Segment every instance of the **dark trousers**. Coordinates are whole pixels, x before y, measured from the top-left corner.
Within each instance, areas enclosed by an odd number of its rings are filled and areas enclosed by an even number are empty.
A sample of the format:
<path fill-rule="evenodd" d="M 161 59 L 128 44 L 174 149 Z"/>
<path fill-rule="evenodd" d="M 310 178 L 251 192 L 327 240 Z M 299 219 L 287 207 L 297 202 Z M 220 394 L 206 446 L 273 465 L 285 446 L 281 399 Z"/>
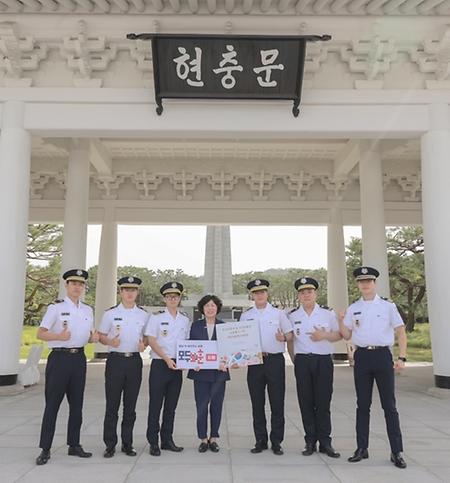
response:
<path fill-rule="evenodd" d="M 39 447 L 45 450 L 50 450 L 54 436 L 57 416 L 62 400 L 66 395 L 69 406 L 69 415 L 67 431 L 67 444 L 70 446 L 78 446 L 80 443 L 80 432 L 82 421 L 82 411 L 86 374 L 86 358 L 84 352 L 74 353 L 52 351 L 49 355 L 47 362 L 45 373 L 45 408 L 42 423 Z"/>
<path fill-rule="evenodd" d="M 147 434 L 147 439 L 150 444 L 158 444 L 158 436 L 161 432 L 161 442 L 163 443 L 172 441 L 175 413 L 182 385 L 182 371 L 169 369 L 164 361 L 160 359 L 153 359 L 151 365 L 149 379 L 149 404 Z M 160 429 L 160 414 L 163 407 L 163 412 L 161 430 Z"/>
<path fill-rule="evenodd" d="M 219 437 L 219 430 L 221 419 L 223 403 L 225 391 L 225 381 L 214 382 L 194 380 L 194 391 L 197 413 L 197 432 L 199 439 L 207 439 L 207 429 L 208 409 L 209 407 L 210 419 L 210 425 L 211 429 L 210 434 L 211 439 Z"/>
<path fill-rule="evenodd" d="M 330 407 L 333 388 L 333 363 L 330 355 L 307 354 L 297 354 L 295 357 L 295 373 L 298 399 L 305 433 L 305 442 L 308 444 L 315 444 L 318 440 L 321 446 L 328 446 L 331 442 L 331 424 Z"/>
<path fill-rule="evenodd" d="M 266 443 L 268 440 L 267 425 L 265 413 L 265 389 L 267 388 L 271 412 L 271 424 L 270 441 L 274 444 L 280 444 L 284 438 L 284 428 L 285 424 L 284 411 L 285 387 L 285 360 L 283 354 L 271 354 L 263 357 L 263 364 L 250 366 L 248 367 L 247 376 L 247 382 L 252 405 L 253 425 L 255 437 L 256 441 Z"/>
<path fill-rule="evenodd" d="M 377 385 L 381 403 L 385 417 L 388 436 L 392 452 L 395 453 L 403 451 L 402 438 L 399 421 L 399 416 L 396 407 L 393 361 L 391 351 L 387 348 L 371 350 L 359 348 L 355 351 L 354 360 L 354 376 L 357 399 L 356 426 L 357 440 L 357 448 L 368 449 L 369 435 L 370 407 L 372 402 L 373 384 L 375 380 Z"/>
<path fill-rule="evenodd" d="M 139 354 L 129 357 L 124 357 L 111 352 L 108 357 L 105 370 L 105 385 L 106 407 L 103 431 L 103 440 L 107 448 L 115 447 L 118 441 L 117 432 L 118 412 L 123 394 L 123 412 L 121 428 L 121 434 L 122 444 L 126 446 L 132 446 L 133 440 L 133 430 L 136 417 L 135 409 L 142 378 L 142 360 Z"/>

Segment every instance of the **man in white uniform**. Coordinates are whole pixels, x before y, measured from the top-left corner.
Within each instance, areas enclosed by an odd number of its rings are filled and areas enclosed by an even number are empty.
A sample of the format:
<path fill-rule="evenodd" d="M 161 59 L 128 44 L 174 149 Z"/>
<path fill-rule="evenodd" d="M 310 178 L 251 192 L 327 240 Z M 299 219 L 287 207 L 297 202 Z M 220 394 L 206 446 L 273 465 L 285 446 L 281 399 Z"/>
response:
<path fill-rule="evenodd" d="M 265 414 L 265 392 L 267 387 L 268 396 L 271 409 L 271 424 L 270 439 L 273 453 L 277 455 L 283 455 L 281 444 L 284 438 L 285 419 L 284 414 L 285 386 L 285 364 L 284 353 L 286 349 L 286 341 L 292 340 L 292 327 L 285 313 L 271 305 L 268 301 L 268 289 L 270 285 L 267 280 L 258 279 L 248 282 L 247 287 L 251 294 L 255 305 L 242 314 L 240 321 L 257 321 L 259 325 L 263 358 L 263 364 L 249 366 L 247 373 L 247 382 L 252 405 L 253 424 L 256 443 L 251 453 L 259 453 L 268 448 L 268 439 L 267 424 Z"/>
<path fill-rule="evenodd" d="M 103 437 L 106 448 L 104 452 L 104 458 L 110 458 L 114 456 L 117 442 L 117 432 L 118 412 L 123 395 L 123 415 L 121 427 L 122 452 L 129 456 L 136 456 L 136 452 L 133 446 L 133 430 L 136 417 L 136 404 L 142 380 L 142 360 L 140 353 L 146 348 L 143 339 L 144 329 L 148 320 L 148 313 L 136 304 L 139 288 L 142 282 L 140 278 L 132 276 L 124 276 L 117 281 L 120 292 L 121 303 L 107 310 L 103 316 L 99 329 L 101 343 L 110 347 L 105 370 L 105 385 L 106 407 L 103 432 Z"/>
<path fill-rule="evenodd" d="M 36 465 L 43 465 L 48 462 L 54 435 L 58 410 L 65 395 L 69 404 L 69 417 L 67 431 L 68 455 L 84 458 L 92 457 L 92 453 L 84 451 L 80 443 L 80 430 L 82 422 L 82 411 L 86 374 L 86 358 L 84 352 L 84 346 L 89 342 L 98 342 L 98 335 L 94 330 L 94 318 L 92 308 L 80 300 L 84 293 L 88 272 L 81 269 L 72 269 L 63 274 L 67 295 L 63 300 L 58 300 L 49 305 L 37 333 L 37 338 L 48 342 L 48 346 L 52 349 L 48 357 L 45 373 L 45 408 L 42 422 L 39 446 L 42 450 L 36 461 Z"/>
<path fill-rule="evenodd" d="M 152 351 L 152 360 L 149 377 L 149 404 L 147 434 L 147 439 L 150 445 L 150 455 L 155 456 L 160 456 L 160 449 L 176 452 L 180 452 L 184 449 L 173 442 L 173 435 L 175 412 L 182 385 L 182 371 L 176 368 L 176 349 L 178 340 L 187 340 L 189 336 L 189 318 L 178 310 L 179 305 L 184 288 L 181 283 L 174 281 L 165 284 L 159 289 L 164 298 L 166 309 L 156 314 L 151 315 L 146 328 L 145 333 Z M 160 414 L 164 404 L 161 428 L 160 427 Z M 161 449 L 159 445 L 159 433 L 161 438 Z"/>
<path fill-rule="evenodd" d="M 333 458 L 337 458 L 341 455 L 335 451 L 331 444 L 331 422 L 330 407 L 333 388 L 333 343 L 341 339 L 337 317 L 333 310 L 316 304 L 318 283 L 314 278 L 304 276 L 293 283 L 298 293 L 300 307 L 291 311 L 288 316 L 292 324 L 294 339 L 288 343 L 288 349 L 295 368 L 295 374 L 297 386 L 297 393 L 305 435 L 306 446 L 302 453 L 305 457 L 311 455 L 317 450 L 316 443 L 319 442 L 319 451 Z"/>
<path fill-rule="evenodd" d="M 403 321 L 395 304 L 378 296 L 376 292 L 376 278 L 380 275 L 377 269 L 370 267 L 360 267 L 352 271 L 362 298 L 350 305 L 345 314 L 340 314 L 339 324 L 341 333 L 346 340 L 351 339 L 356 348 L 354 358 L 354 376 L 357 399 L 356 428 L 357 438 L 357 448 L 353 455 L 348 460 L 352 462 L 358 462 L 368 458 L 369 427 L 370 411 L 374 381 L 376 382 L 385 417 L 388 436 L 391 448 L 391 461 L 397 468 L 406 468 L 406 463 L 402 456 L 403 447 L 398 413 L 396 407 L 395 392 L 394 369 L 403 370 L 406 360 L 407 339 Z M 394 365 L 391 348 L 394 344 L 394 337 L 396 333 L 399 345 L 399 356 Z"/>

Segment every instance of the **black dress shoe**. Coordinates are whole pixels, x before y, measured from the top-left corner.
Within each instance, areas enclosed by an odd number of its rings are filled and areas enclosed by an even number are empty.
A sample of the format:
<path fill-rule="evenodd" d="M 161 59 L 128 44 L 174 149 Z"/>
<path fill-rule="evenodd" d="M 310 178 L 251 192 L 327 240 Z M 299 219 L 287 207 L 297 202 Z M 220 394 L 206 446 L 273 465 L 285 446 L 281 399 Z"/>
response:
<path fill-rule="evenodd" d="M 161 455 L 161 451 L 159 446 L 157 445 L 159 444 L 150 444 L 150 452 L 149 450 L 150 455 L 155 456 L 159 456 Z"/>
<path fill-rule="evenodd" d="M 369 457 L 368 450 L 366 449 L 359 448 L 354 452 L 353 456 L 349 457 L 348 460 L 350 462 L 358 462 L 362 460 L 362 459 L 366 459 Z"/>
<path fill-rule="evenodd" d="M 267 450 L 268 448 L 267 442 L 257 441 L 255 444 L 254 448 L 250 449 L 251 453 L 255 454 L 260 453 L 264 450 Z"/>
<path fill-rule="evenodd" d="M 271 446 L 272 452 L 276 455 L 283 455 L 284 453 L 283 449 L 282 449 L 281 445 L 277 444 L 272 444 L 272 448 Z"/>
<path fill-rule="evenodd" d="M 122 445 L 121 449 L 122 453 L 124 453 L 128 456 L 136 456 L 137 454 L 136 450 L 131 446 L 129 445 Z"/>
<path fill-rule="evenodd" d="M 44 465 L 47 463 L 50 458 L 50 450 L 42 450 L 40 454 L 36 459 L 36 465 Z"/>
<path fill-rule="evenodd" d="M 198 452 L 201 453 L 205 453 L 208 449 L 208 443 L 206 442 L 201 442 L 198 448 Z"/>
<path fill-rule="evenodd" d="M 75 456 L 82 458 L 88 458 L 92 456 L 92 454 L 93 453 L 84 451 L 82 447 L 80 446 L 69 446 L 68 451 L 68 455 Z"/>
<path fill-rule="evenodd" d="M 407 467 L 407 465 L 404 459 L 401 454 L 402 453 L 391 453 L 390 461 L 397 467 L 403 469 Z"/>
<path fill-rule="evenodd" d="M 114 456 L 115 452 L 115 448 L 113 447 L 107 447 L 104 452 L 103 455 L 104 458 L 110 458 Z"/>
<path fill-rule="evenodd" d="M 161 443 L 161 449 L 164 450 L 168 450 L 174 452 L 182 452 L 184 448 L 176 445 L 173 440 L 163 443 Z"/>
<path fill-rule="evenodd" d="M 316 452 L 316 444 L 308 443 L 307 443 L 302 453 L 305 456 L 309 456 Z"/>
<path fill-rule="evenodd" d="M 331 445 L 319 446 L 319 452 L 322 453 L 323 453 L 332 458 L 338 458 L 340 457 L 340 453 L 336 452 L 334 448 Z"/>
<path fill-rule="evenodd" d="M 208 443 L 209 447 L 210 450 L 215 453 L 219 452 L 220 449 L 218 443 L 214 441 L 215 442 L 210 442 Z"/>

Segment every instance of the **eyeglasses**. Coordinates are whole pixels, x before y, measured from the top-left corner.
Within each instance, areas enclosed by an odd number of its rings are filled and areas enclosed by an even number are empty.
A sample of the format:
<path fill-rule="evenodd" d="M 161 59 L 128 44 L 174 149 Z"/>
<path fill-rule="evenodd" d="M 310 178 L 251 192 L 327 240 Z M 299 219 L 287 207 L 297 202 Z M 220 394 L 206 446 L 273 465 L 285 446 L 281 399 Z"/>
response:
<path fill-rule="evenodd" d="M 178 295 L 167 295 L 166 294 L 165 299 L 172 300 L 176 300 L 180 299 L 180 296 Z"/>

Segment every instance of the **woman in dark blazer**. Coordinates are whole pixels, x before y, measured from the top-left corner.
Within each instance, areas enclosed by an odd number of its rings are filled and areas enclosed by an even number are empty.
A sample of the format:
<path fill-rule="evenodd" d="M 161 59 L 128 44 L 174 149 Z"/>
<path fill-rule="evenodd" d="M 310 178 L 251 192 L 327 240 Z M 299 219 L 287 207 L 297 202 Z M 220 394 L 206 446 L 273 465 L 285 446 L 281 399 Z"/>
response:
<path fill-rule="evenodd" d="M 187 378 L 193 379 L 194 383 L 194 391 L 197 413 L 197 430 L 198 436 L 201 442 L 197 451 L 204 453 L 209 449 L 214 452 L 219 452 L 219 446 L 216 440 L 219 436 L 219 432 L 226 381 L 230 379 L 229 373 L 227 369 L 210 369 L 194 370 L 190 369 Z M 190 331 L 190 340 L 216 340 L 216 331 L 215 326 L 224 322 L 216 318 L 222 307 L 222 302 L 216 295 L 205 295 L 198 303 L 198 310 L 203 314 L 204 318 L 193 322 Z M 210 415 L 210 435 L 209 440 L 207 434 L 208 407 Z"/>

